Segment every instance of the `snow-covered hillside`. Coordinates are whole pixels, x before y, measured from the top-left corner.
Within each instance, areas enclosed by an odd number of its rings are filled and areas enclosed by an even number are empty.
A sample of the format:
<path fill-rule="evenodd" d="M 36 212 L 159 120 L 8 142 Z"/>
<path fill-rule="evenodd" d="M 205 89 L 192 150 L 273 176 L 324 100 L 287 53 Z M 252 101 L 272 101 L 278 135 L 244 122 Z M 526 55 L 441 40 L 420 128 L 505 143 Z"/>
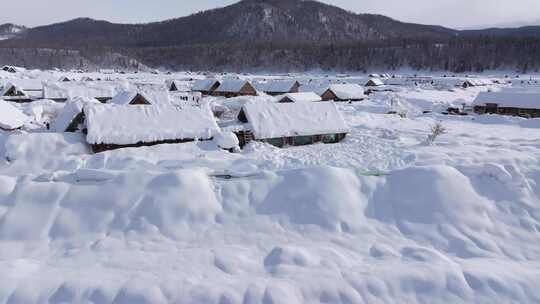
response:
<path fill-rule="evenodd" d="M 540 180 L 540 120 L 487 115 L 447 116 L 438 113 L 448 107 L 471 104 L 477 93 L 487 89 L 441 89 L 400 86 L 396 92 L 377 92 L 365 101 L 337 105 L 352 131 L 342 143 L 279 149 L 263 143 L 251 143 L 239 154 L 218 149 L 213 141 L 121 149 L 92 155 L 82 133 L 50 133 L 40 129 L 0 133 L 0 303 L 402 303 L 540 303 Z M 28 115 L 58 112 L 50 103 L 40 102 L 15 106 Z M 215 106 L 235 108 L 243 99 L 205 99 Z M 438 122 L 447 130 L 431 144 L 426 142 L 431 127 Z M 402 115 L 385 114 L 391 110 Z"/>

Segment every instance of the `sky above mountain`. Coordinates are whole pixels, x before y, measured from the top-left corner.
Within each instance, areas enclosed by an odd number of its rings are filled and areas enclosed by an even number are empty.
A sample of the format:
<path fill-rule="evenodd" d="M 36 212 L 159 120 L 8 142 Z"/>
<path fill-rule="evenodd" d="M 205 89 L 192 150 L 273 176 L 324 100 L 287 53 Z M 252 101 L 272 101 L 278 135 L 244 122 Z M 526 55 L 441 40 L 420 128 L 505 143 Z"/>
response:
<path fill-rule="evenodd" d="M 401 0 L 323 0 L 323 2 L 341 7 L 348 10 L 360 13 L 374 13 L 386 15 L 402 21 L 429 24 L 436 24 L 456 28 L 470 28 L 503 25 L 515 25 L 534 24 L 539 22 L 540 0 L 516 0 L 512 1 L 502 0 Z M 79 17 L 88 17 L 116 22 L 136 23 L 156 21 L 183 16 L 199 11 L 228 5 L 237 2 L 238 0 L 135 0 L 95 0 L 91 1 L 81 0 L 19 0 L 2 3 L 3 15 L 0 19 L 0 23 L 10 22 L 30 26 L 43 25 L 67 20 Z"/>

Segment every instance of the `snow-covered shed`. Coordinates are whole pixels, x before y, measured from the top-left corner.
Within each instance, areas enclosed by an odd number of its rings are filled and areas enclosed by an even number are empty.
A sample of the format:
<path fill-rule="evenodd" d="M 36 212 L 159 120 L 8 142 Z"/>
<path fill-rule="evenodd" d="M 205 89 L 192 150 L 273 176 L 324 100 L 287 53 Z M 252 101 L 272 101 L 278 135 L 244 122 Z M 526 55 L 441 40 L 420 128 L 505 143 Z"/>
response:
<path fill-rule="evenodd" d="M 374 87 L 383 86 L 384 84 L 384 82 L 379 78 L 372 78 L 368 80 L 365 85 L 367 87 Z"/>
<path fill-rule="evenodd" d="M 322 98 L 317 94 L 313 92 L 302 92 L 298 93 L 290 93 L 280 96 L 277 97 L 278 102 L 281 103 L 302 102 L 317 102 L 322 101 Z"/>
<path fill-rule="evenodd" d="M 142 105 L 137 107 L 122 105 L 91 105 L 84 108 L 86 120 L 87 136 L 86 140 L 92 147 L 94 152 L 98 152 L 127 147 L 135 147 L 188 142 L 198 140 L 210 140 L 220 130 L 208 105 L 198 107 L 190 106 L 181 107 L 168 105 Z"/>
<path fill-rule="evenodd" d="M 28 102 L 32 100 L 28 94 L 20 87 L 12 83 L 7 83 L 2 89 L 0 92 L 0 97 L 5 100 L 9 101 L 20 102 Z"/>
<path fill-rule="evenodd" d="M 263 84 L 261 84 L 261 88 L 264 93 L 274 96 L 281 95 L 289 93 L 295 93 L 299 92 L 300 84 L 297 80 L 271 80 Z"/>
<path fill-rule="evenodd" d="M 227 79 L 222 82 L 219 86 L 212 94 L 214 96 L 221 96 L 229 98 L 229 97 L 248 96 L 256 96 L 257 92 L 253 85 L 249 81 L 245 80 L 233 79 Z"/>
<path fill-rule="evenodd" d="M 84 121 L 85 119 L 83 110 L 84 106 L 92 104 L 100 104 L 99 100 L 80 97 L 76 97 L 71 99 L 67 100 L 63 108 L 59 110 L 56 117 L 51 125 L 51 130 L 58 132 L 75 132 L 78 130 L 83 130 Z"/>
<path fill-rule="evenodd" d="M 191 90 L 189 86 L 189 81 L 183 80 L 166 80 L 165 83 L 168 90 L 172 92 L 187 92 Z"/>
<path fill-rule="evenodd" d="M 195 82 L 192 88 L 192 91 L 199 92 L 203 94 L 204 95 L 209 95 L 213 93 L 220 85 L 221 84 L 218 80 L 209 78 L 205 79 L 199 80 Z"/>
<path fill-rule="evenodd" d="M 362 86 L 355 84 L 331 84 L 321 95 L 322 101 L 360 101 L 366 99 L 368 99 Z"/>
<path fill-rule="evenodd" d="M 61 76 L 63 77 L 60 77 L 58 81 L 61 82 L 70 82 L 72 81 L 69 77 L 65 76 Z"/>
<path fill-rule="evenodd" d="M 474 111 L 479 114 L 496 114 L 534 118 L 540 117 L 540 93 L 503 91 L 501 92 L 481 92 L 476 98 L 473 103 Z"/>
<path fill-rule="evenodd" d="M 171 99 L 168 91 L 132 91 L 126 90 L 119 93 L 112 98 L 110 102 L 111 104 L 122 105 L 166 105 L 171 104 Z"/>
<path fill-rule="evenodd" d="M 7 131 L 9 131 L 21 128 L 28 120 L 28 117 L 25 115 L 18 109 L 4 100 L 0 100 L 0 129 Z"/>
<path fill-rule="evenodd" d="M 12 66 L 8 65 L 4 65 L 1 69 L 3 71 L 10 73 L 17 73 L 17 72 L 26 70 L 26 69 L 19 67 Z"/>
<path fill-rule="evenodd" d="M 120 87 L 113 83 L 93 82 L 47 82 L 43 84 L 43 99 L 48 99 L 60 102 L 64 102 L 69 99 L 75 97 L 95 98 L 101 102 L 105 102 L 111 99 L 115 96 Z"/>
<path fill-rule="evenodd" d="M 320 142 L 327 143 L 336 143 L 344 139 L 349 130 L 349 128 L 335 104 L 328 102 L 307 103 L 303 102 L 297 103 L 273 103 L 253 102 L 244 105 L 238 117 L 240 121 L 246 123 L 245 128 L 236 132 L 242 146 L 253 140 L 267 142 L 278 147 L 304 145 Z"/>
<path fill-rule="evenodd" d="M 491 85 L 494 83 L 492 81 L 488 79 L 470 78 L 464 81 L 461 86 L 463 88 L 475 87 Z"/>

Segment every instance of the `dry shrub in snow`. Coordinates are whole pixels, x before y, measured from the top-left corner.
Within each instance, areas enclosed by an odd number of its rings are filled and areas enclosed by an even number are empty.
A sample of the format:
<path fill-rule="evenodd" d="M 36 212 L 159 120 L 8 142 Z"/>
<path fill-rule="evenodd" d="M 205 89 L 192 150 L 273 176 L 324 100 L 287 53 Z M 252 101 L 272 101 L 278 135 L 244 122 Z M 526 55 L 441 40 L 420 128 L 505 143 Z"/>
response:
<path fill-rule="evenodd" d="M 433 144 L 437 138 L 438 137 L 441 135 L 445 134 L 447 132 L 444 126 L 443 126 L 441 122 L 436 122 L 431 128 L 431 132 L 428 136 L 426 142 L 429 144 Z"/>

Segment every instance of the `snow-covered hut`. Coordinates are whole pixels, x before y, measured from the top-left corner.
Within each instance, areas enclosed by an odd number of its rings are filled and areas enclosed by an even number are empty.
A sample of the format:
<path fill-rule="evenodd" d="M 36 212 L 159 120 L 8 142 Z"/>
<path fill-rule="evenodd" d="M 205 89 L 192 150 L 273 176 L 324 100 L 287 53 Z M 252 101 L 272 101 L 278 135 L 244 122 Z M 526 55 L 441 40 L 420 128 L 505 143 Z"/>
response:
<path fill-rule="evenodd" d="M 241 110 L 238 119 L 242 122 L 246 124 L 244 129 L 236 132 L 242 146 L 253 140 L 266 142 L 278 147 L 305 145 L 321 142 L 326 143 L 336 143 L 344 139 L 349 129 L 341 114 L 334 103 L 328 102 L 307 103 L 303 102 L 297 103 L 263 103 L 253 102 L 244 105 Z"/>
<path fill-rule="evenodd" d="M 122 105 L 166 105 L 171 104 L 171 99 L 168 91 L 122 91 L 112 98 L 110 102 L 111 104 Z"/>
<path fill-rule="evenodd" d="M 192 87 L 192 91 L 202 93 L 202 95 L 209 95 L 213 93 L 220 85 L 221 84 L 218 80 L 207 78 L 209 79 L 204 79 L 196 81 Z"/>
<path fill-rule="evenodd" d="M 299 92 L 300 84 L 297 80 L 272 80 L 266 83 L 261 84 L 262 91 L 269 95 L 274 96 L 281 95 L 289 93 L 295 93 Z"/>
<path fill-rule="evenodd" d="M 299 93 L 290 93 L 280 96 L 277 97 L 279 103 L 304 102 L 318 102 L 323 100 L 320 96 L 313 92 L 301 92 Z"/>
<path fill-rule="evenodd" d="M 188 142 L 198 140 L 210 140 L 220 130 L 208 105 L 197 107 L 189 106 L 183 107 L 164 105 L 143 105 L 139 106 L 113 105 L 93 105 L 84 107 L 86 121 L 87 135 L 86 140 L 91 145 L 94 152 L 100 152 L 119 148 L 147 146 Z"/>
<path fill-rule="evenodd" d="M 384 84 L 384 82 L 379 78 L 371 78 L 366 82 L 365 86 L 368 87 L 374 87 L 383 86 Z"/>
<path fill-rule="evenodd" d="M 486 79 L 473 78 L 469 78 L 464 81 L 461 86 L 463 88 L 475 87 L 479 87 L 484 86 L 491 85 L 494 83 L 490 80 Z"/>
<path fill-rule="evenodd" d="M 253 85 L 249 81 L 245 80 L 233 79 L 228 80 L 224 80 L 219 86 L 212 94 L 214 96 L 221 96 L 229 98 L 229 97 L 246 96 L 256 96 L 257 92 Z"/>
<path fill-rule="evenodd" d="M 0 100 L 0 129 L 7 131 L 15 130 L 20 128 L 28 121 L 28 117 L 25 115 L 18 109 L 4 100 Z"/>
<path fill-rule="evenodd" d="M 360 101 L 368 98 L 365 94 L 364 88 L 359 85 L 355 84 L 331 84 L 321 95 L 322 101 Z"/>
<path fill-rule="evenodd" d="M 99 100 L 81 97 L 76 97 L 71 99 L 67 100 L 63 108 L 59 110 L 56 117 L 51 125 L 51 130 L 58 132 L 75 132 L 79 130 L 84 130 L 84 123 L 85 119 L 83 110 L 84 106 L 92 104 L 100 104 Z"/>
<path fill-rule="evenodd" d="M 113 83 L 89 82 L 48 82 L 43 84 L 43 99 L 48 99 L 60 102 L 64 102 L 69 99 L 75 97 L 95 98 L 101 102 L 106 102 L 114 97 L 119 89 L 120 88 Z"/>
<path fill-rule="evenodd" d="M 2 89 L 0 92 L 0 97 L 5 100 L 7 101 L 20 102 L 28 102 L 32 101 L 32 98 L 20 87 L 19 86 L 12 83 L 7 83 Z"/>
<path fill-rule="evenodd" d="M 501 92 L 481 92 L 476 98 L 473 103 L 473 108 L 476 113 L 481 114 L 495 114 L 515 116 L 519 116 L 529 118 L 535 118 L 540 117 L 540 93 L 507 92 L 503 91 Z"/>

